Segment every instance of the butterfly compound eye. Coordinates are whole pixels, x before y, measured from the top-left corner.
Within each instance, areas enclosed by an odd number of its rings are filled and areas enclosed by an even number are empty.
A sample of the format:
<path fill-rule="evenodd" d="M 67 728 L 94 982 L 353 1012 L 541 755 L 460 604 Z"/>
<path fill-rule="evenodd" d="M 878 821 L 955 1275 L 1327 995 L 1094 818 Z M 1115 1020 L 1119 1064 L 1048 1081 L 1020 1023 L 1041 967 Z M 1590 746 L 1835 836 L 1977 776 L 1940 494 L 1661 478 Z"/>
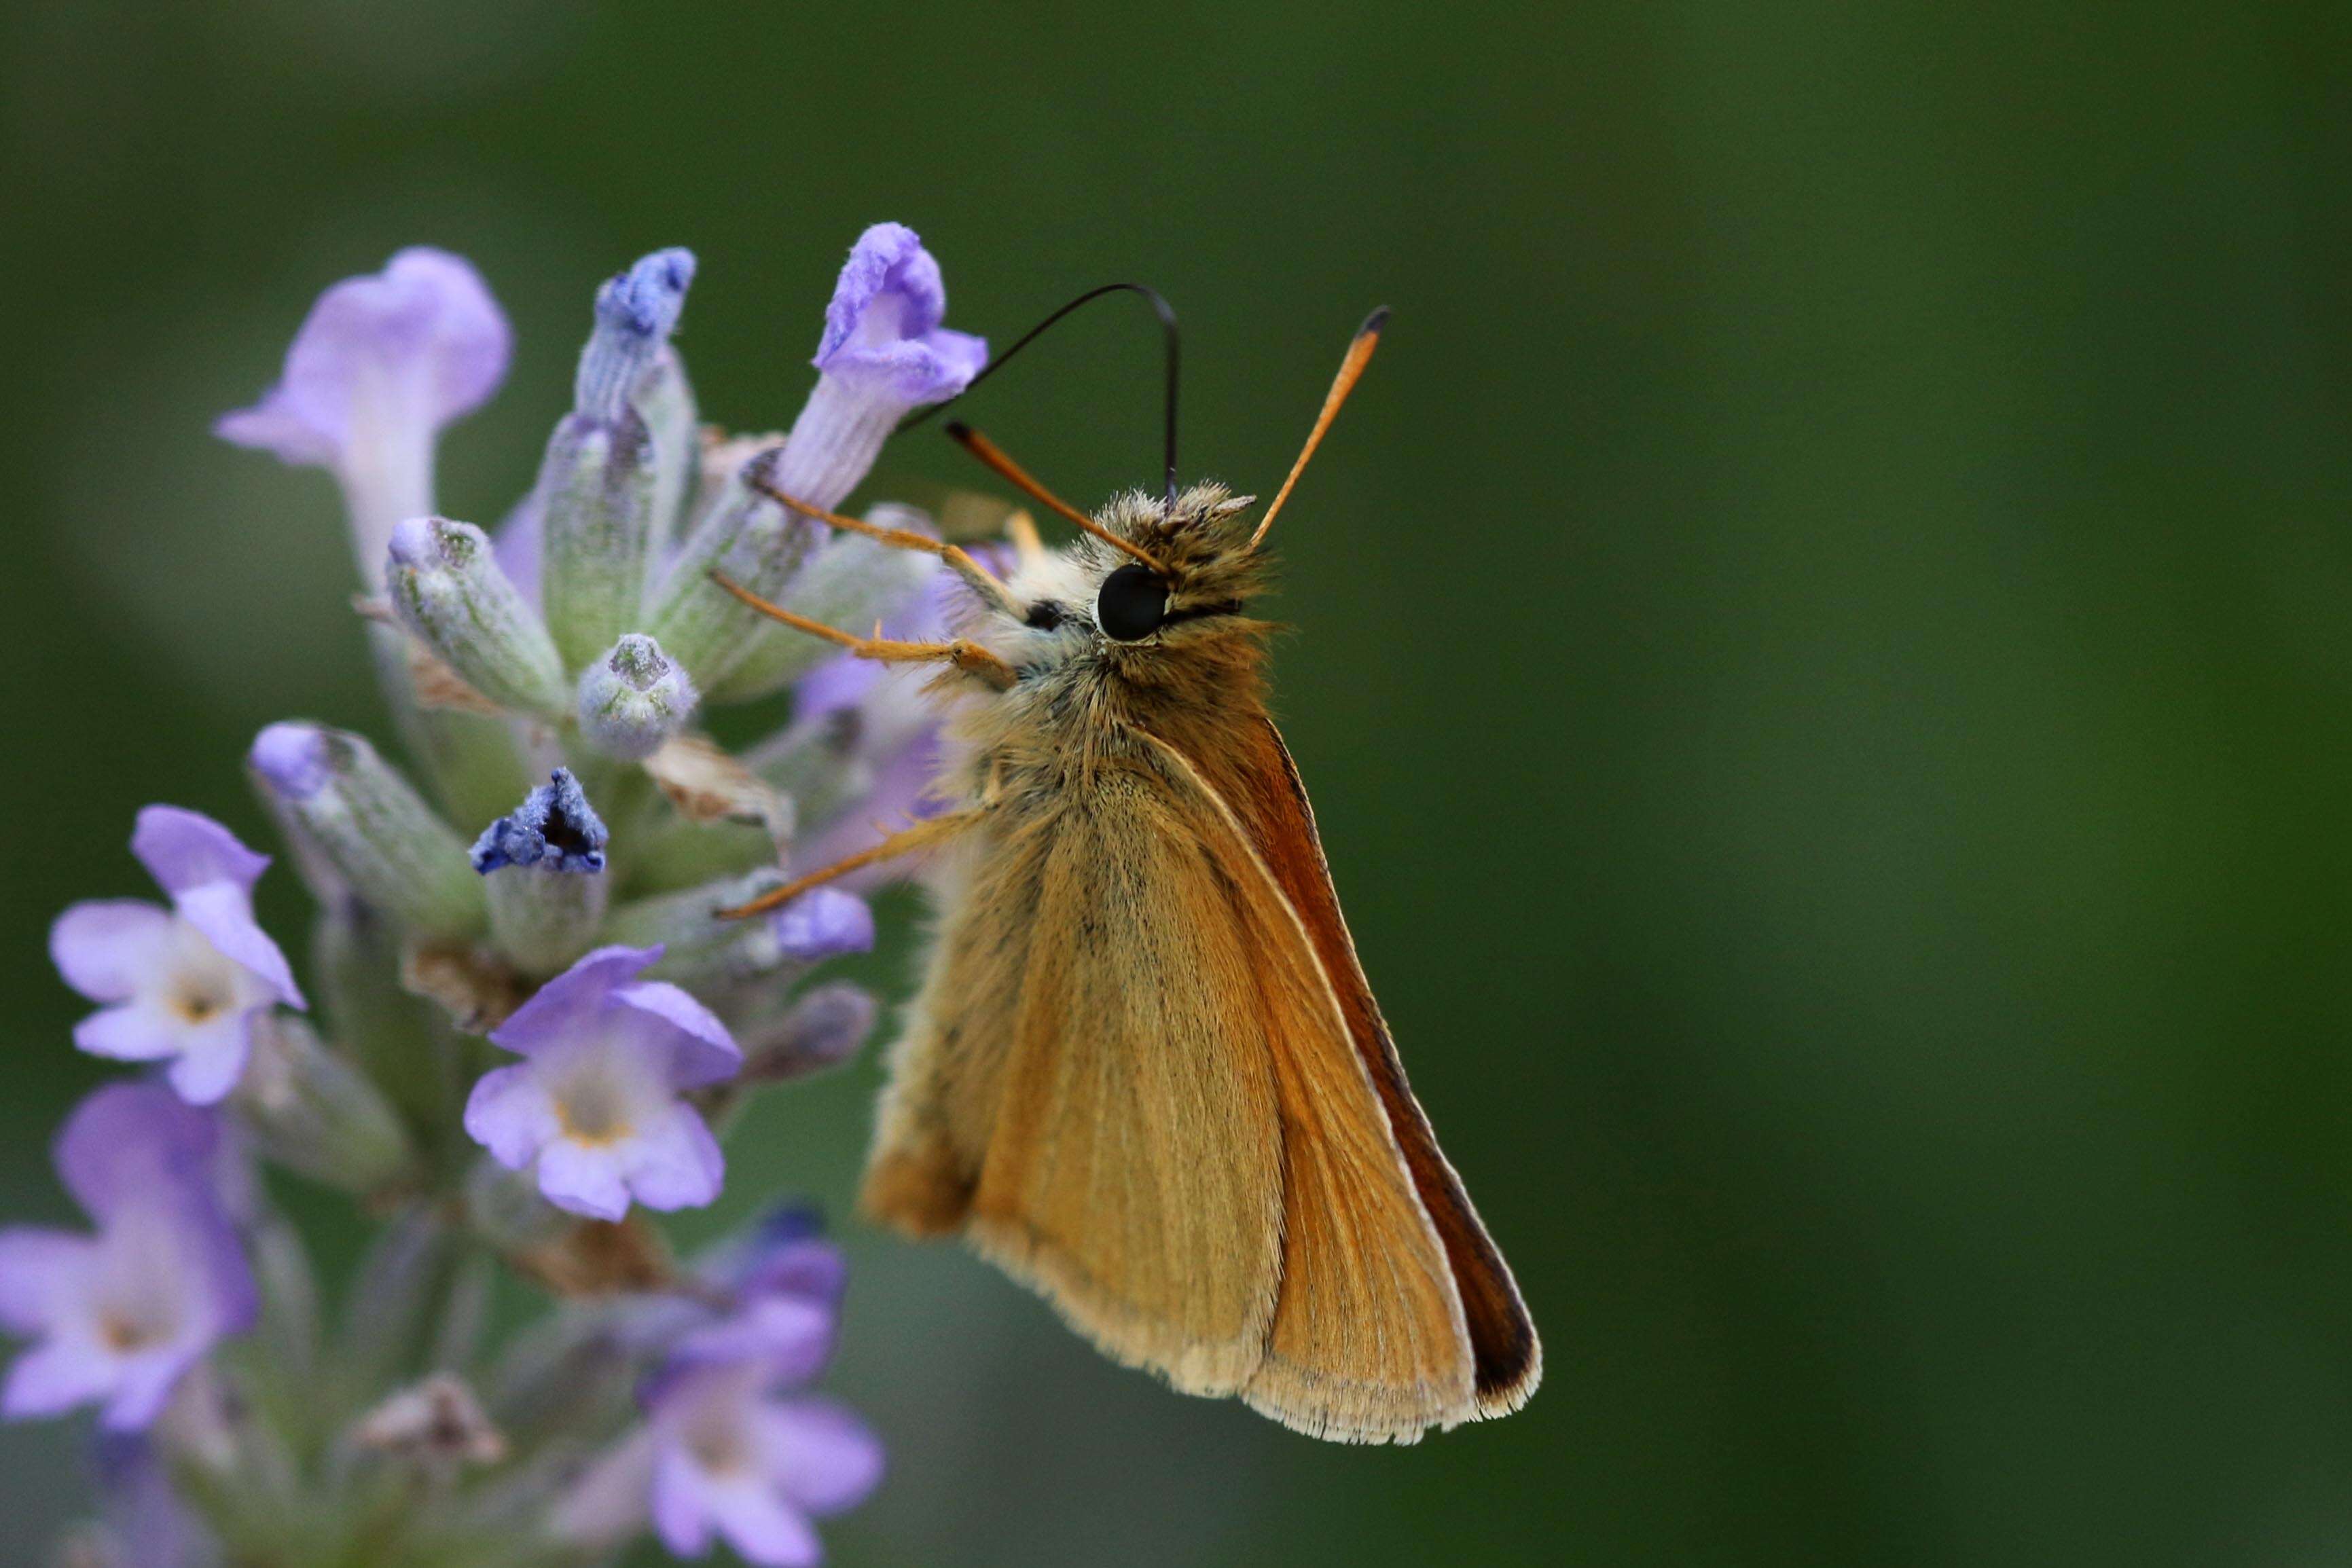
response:
<path fill-rule="evenodd" d="M 1147 637 L 1160 627 L 1167 616 L 1167 588 L 1154 572 L 1140 564 L 1129 564 L 1119 567 L 1106 578 L 1097 595 L 1097 622 L 1103 633 L 1115 640 L 1132 642 Z"/>

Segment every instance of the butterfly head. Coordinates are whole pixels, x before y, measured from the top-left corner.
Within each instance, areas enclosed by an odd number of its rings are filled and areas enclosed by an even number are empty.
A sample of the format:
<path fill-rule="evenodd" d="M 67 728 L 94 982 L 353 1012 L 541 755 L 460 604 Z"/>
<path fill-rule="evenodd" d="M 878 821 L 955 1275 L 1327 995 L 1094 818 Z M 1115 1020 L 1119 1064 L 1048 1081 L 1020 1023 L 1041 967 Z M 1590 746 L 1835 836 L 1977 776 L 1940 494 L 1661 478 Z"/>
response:
<path fill-rule="evenodd" d="M 1118 548 L 1091 538 L 1018 575 L 1012 585 L 1031 631 L 1051 633 L 1058 643 L 1084 639 L 1103 649 L 1171 649 L 1263 630 L 1244 614 L 1249 601 L 1263 589 L 1266 563 L 1250 546 L 1250 528 L 1243 516 L 1253 501 L 1215 484 L 1200 484 L 1179 494 L 1172 503 L 1139 491 L 1117 497 L 1097 515 L 1100 527 L 1128 548 Z"/>

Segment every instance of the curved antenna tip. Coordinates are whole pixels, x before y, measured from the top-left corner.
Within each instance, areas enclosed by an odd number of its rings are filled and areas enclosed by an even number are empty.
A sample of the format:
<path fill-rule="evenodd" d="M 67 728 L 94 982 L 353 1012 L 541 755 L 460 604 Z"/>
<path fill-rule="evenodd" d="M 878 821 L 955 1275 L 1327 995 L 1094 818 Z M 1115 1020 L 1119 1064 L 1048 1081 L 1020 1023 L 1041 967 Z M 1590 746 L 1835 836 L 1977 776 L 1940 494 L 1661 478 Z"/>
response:
<path fill-rule="evenodd" d="M 1378 335 L 1384 329 L 1391 314 L 1391 307 L 1383 305 L 1373 309 L 1360 326 L 1355 335 L 1356 340 Z"/>

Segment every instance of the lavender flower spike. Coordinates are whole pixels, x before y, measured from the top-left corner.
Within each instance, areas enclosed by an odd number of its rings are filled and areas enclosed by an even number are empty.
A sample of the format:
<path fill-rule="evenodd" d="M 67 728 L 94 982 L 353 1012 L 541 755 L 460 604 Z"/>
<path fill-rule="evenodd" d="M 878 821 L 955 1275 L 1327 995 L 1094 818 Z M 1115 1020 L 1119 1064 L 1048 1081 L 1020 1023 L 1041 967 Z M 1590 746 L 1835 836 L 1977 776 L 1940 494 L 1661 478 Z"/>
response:
<path fill-rule="evenodd" d="M 840 1252 L 818 1236 L 809 1216 L 788 1210 L 703 1265 L 699 1291 L 675 1298 L 643 1322 L 646 1330 L 668 1341 L 667 1363 L 644 1390 L 646 1423 L 598 1458 L 558 1505 L 551 1522 L 559 1537 L 594 1546 L 615 1545 L 650 1524 L 676 1556 L 702 1556 L 721 1538 L 751 1563 L 814 1565 L 823 1553 L 812 1520 L 854 1507 L 879 1482 L 885 1458 L 879 1443 L 856 1415 L 831 1400 L 778 1396 L 814 1378 L 830 1354 L 845 1272 Z"/>
<path fill-rule="evenodd" d="M 509 324 L 477 272 L 461 257 L 427 246 L 396 253 L 382 273 L 343 279 L 320 295 L 289 348 L 281 379 L 254 406 L 223 415 L 215 433 L 234 444 L 271 451 L 288 464 L 325 466 L 334 473 L 344 491 L 362 579 L 371 591 L 379 585 L 392 528 L 405 517 L 432 513 L 435 449 L 439 428 L 484 402 L 505 377 L 512 343 Z"/>
<path fill-rule="evenodd" d="M 534 1169 L 542 1196 L 560 1208 L 597 1218 L 617 1221 L 635 1201 L 662 1211 L 705 1205 L 719 1196 L 724 1164 L 716 1138 L 681 1094 L 735 1076 L 741 1056 L 722 1023 L 686 992 L 671 985 L 637 977 L 661 956 L 661 949 L 612 946 L 592 952 L 546 985 L 490 1036 L 493 1042 L 527 1059 L 521 1064 L 497 1069 L 477 1082 L 464 1115 L 467 1131 L 509 1170 Z"/>
<path fill-rule="evenodd" d="M 26 1227 L 0 1230 L 0 1329 L 39 1341 L 12 1365 L 0 1397 L 0 1413 L 12 1419 L 60 1414 L 83 1404 L 101 1403 L 104 1426 L 119 1430 L 143 1428 L 156 1417 L 180 1380 L 220 1340 L 251 1326 L 257 1308 L 254 1280 L 212 1185 L 219 1122 L 152 1084 L 126 1083 L 99 1089 L 69 1117 L 55 1149 L 59 1176 L 100 1227 L 94 1237 Z"/>
<path fill-rule="evenodd" d="M 87 1052 L 118 1060 L 170 1061 L 169 1077 L 181 1096 L 194 1103 L 213 1103 L 226 1096 L 245 1071 L 256 1014 L 275 1005 L 305 1006 L 282 952 L 253 919 L 250 891 L 269 860 L 245 848 L 226 828 L 195 811 L 152 805 L 140 812 L 131 848 L 172 898 L 172 908 L 131 900 L 89 901 L 70 906 L 51 928 L 51 956 L 69 986 L 104 1007 L 75 1028 L 75 1043 Z"/>

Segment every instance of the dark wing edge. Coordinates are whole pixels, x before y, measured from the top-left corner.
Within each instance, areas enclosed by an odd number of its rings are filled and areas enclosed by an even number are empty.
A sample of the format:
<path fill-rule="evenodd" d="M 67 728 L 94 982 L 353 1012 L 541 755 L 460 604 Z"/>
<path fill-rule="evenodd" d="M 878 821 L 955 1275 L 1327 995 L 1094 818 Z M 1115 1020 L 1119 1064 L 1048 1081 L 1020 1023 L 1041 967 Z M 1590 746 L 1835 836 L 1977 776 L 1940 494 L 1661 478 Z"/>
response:
<path fill-rule="evenodd" d="M 1508 1266 L 1492 1239 L 1410 1086 L 1396 1046 L 1368 983 L 1338 901 L 1305 785 L 1277 729 L 1269 717 L 1260 722 L 1274 766 L 1245 766 L 1233 770 L 1240 788 L 1229 797 L 1265 863 L 1303 923 L 1342 1007 L 1350 1034 L 1381 1099 L 1418 1192 L 1439 1234 L 1462 1299 L 1474 1354 L 1477 1414 L 1484 1418 L 1507 1415 L 1523 1406 L 1541 1381 L 1541 1344 Z"/>

